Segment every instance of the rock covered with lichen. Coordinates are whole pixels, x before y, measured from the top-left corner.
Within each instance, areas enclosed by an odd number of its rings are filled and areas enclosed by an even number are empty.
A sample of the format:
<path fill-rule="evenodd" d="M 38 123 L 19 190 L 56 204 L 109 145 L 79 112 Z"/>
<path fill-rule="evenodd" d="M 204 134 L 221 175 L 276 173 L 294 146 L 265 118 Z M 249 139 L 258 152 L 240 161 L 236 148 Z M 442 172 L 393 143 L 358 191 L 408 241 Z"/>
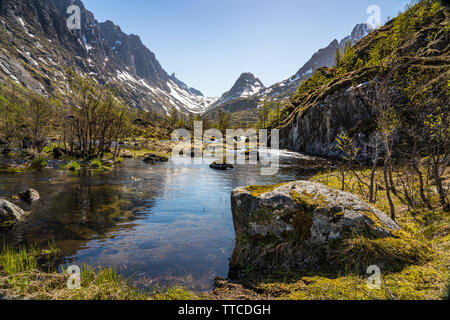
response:
<path fill-rule="evenodd" d="M 25 214 L 25 212 L 19 207 L 10 202 L 3 199 L 0 199 L 0 223 L 12 221 L 19 221 Z"/>
<path fill-rule="evenodd" d="M 232 194 L 232 207 L 233 217 L 236 234 L 236 247 L 231 260 L 231 269 L 243 264 L 251 260 L 254 265 L 260 264 L 267 264 L 263 257 L 267 255 L 274 259 L 280 254 L 285 259 L 289 259 L 312 263 L 325 253 L 330 243 L 347 239 L 356 236 L 360 236 L 372 239 L 393 238 L 395 231 L 399 230 L 399 226 L 384 213 L 363 201 L 353 194 L 329 188 L 322 184 L 305 181 L 298 181 L 272 186 L 249 186 L 235 189 Z M 315 248 L 308 252 L 307 248 Z M 283 256 L 286 252 L 290 257 Z"/>

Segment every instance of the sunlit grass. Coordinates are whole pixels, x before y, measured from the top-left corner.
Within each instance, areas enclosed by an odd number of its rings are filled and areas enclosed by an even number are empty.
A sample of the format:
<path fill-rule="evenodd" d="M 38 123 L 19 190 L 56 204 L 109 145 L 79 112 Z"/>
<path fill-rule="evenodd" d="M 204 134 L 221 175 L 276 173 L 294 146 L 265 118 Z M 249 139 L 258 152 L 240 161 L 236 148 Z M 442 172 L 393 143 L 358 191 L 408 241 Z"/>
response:
<path fill-rule="evenodd" d="M 68 289 L 67 282 L 70 276 L 66 271 L 58 272 L 56 265 L 43 272 L 40 262 L 48 261 L 61 253 L 51 242 L 47 250 L 41 250 L 36 247 L 14 249 L 9 246 L 4 246 L 0 253 L 0 294 L 16 298 L 43 300 L 167 300 L 175 300 L 196 299 L 196 295 L 180 287 L 173 287 L 165 289 L 158 287 L 148 290 L 138 289 L 130 285 L 130 279 L 124 279 L 115 269 L 108 267 L 95 267 L 85 264 L 80 266 L 81 287 L 77 289 Z"/>

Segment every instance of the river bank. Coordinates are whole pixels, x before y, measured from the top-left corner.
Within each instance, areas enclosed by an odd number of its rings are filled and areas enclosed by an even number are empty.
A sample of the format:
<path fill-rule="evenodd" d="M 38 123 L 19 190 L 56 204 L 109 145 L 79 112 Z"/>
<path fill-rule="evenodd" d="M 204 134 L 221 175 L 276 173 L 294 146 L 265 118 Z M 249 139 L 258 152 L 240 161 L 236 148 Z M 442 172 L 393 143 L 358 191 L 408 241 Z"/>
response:
<path fill-rule="evenodd" d="M 1 271 L 1 294 L 14 298 L 37 299 L 98 299 L 102 298 L 113 299 L 313 299 L 396 299 L 444 299 L 447 293 L 449 275 L 448 270 L 450 258 L 449 219 L 448 213 L 438 211 L 417 210 L 412 212 L 397 199 L 396 206 L 399 210 L 397 222 L 401 229 L 409 234 L 417 242 L 430 248 L 430 253 L 426 258 L 403 262 L 402 266 L 394 270 L 382 270 L 382 287 L 376 290 L 369 290 L 367 286 L 367 274 L 343 267 L 338 270 L 297 269 L 291 270 L 282 268 L 265 272 L 253 268 L 247 268 L 245 276 L 234 280 L 225 280 L 229 276 L 225 271 L 213 281 L 214 276 L 221 274 L 216 272 L 210 273 L 206 280 L 212 288 L 206 291 L 200 287 L 192 291 L 184 282 L 177 286 L 161 286 L 153 279 L 143 286 L 143 279 L 136 281 L 136 277 L 124 278 L 114 268 L 106 269 L 96 269 L 85 266 L 84 275 L 88 281 L 84 290 L 76 292 L 65 289 L 66 275 L 33 270 L 20 271 L 14 275 L 8 274 L 2 266 Z M 340 180 L 337 171 L 332 171 L 313 175 L 308 179 L 334 188 L 339 189 Z M 352 191 L 357 194 L 356 182 L 349 176 L 346 185 L 346 191 Z M 223 266 L 227 264 L 227 257 L 231 256 L 231 251 L 227 251 L 219 261 L 214 260 Z M 379 201 L 375 208 L 384 211 L 388 208 L 386 201 Z M 208 175 L 220 175 L 224 177 L 230 173 L 208 171 Z M 353 262 L 357 263 L 360 258 L 355 255 Z M 295 175 L 286 178 L 287 182 L 292 180 Z M 398 250 L 393 246 L 389 245 L 387 249 Z M 147 254 L 157 248 L 153 246 Z M 199 230 L 194 232 L 198 238 Z M 366 247 L 362 247 L 366 250 L 374 250 Z M 229 248 L 235 245 L 231 242 Z M 170 264 L 175 260 L 168 260 Z M 202 274 L 206 270 L 199 270 Z"/>

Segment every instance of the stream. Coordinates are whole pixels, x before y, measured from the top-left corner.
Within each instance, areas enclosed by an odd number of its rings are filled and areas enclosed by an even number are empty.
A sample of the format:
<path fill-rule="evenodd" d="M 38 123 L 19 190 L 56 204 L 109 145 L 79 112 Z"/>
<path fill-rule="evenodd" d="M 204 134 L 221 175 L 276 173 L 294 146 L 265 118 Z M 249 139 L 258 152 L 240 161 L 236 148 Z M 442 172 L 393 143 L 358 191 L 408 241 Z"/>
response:
<path fill-rule="evenodd" d="M 34 188 L 40 193 L 41 199 L 30 206 L 21 201 L 13 201 L 31 214 L 23 221 L 17 224 L 9 231 L 0 234 L 3 240 L 16 246 L 37 244 L 41 248 L 47 247 L 49 242 L 55 244 L 64 254 L 66 266 L 86 263 L 96 266 L 113 267 L 126 277 L 140 280 L 144 284 L 181 285 L 191 290 L 202 291 L 210 290 L 215 276 L 228 277 L 228 261 L 233 251 L 235 237 L 230 202 L 231 191 L 239 186 L 274 184 L 286 181 L 306 179 L 328 165 L 326 161 L 286 151 L 279 151 L 280 167 L 278 173 L 272 176 L 260 175 L 260 165 L 236 165 L 234 170 L 218 171 L 209 168 L 208 162 L 202 165 L 165 163 L 150 165 L 138 159 L 127 160 L 111 172 L 101 173 L 86 169 L 75 173 L 54 168 L 20 174 L 0 174 L 0 197 L 6 199 L 28 188 Z"/>

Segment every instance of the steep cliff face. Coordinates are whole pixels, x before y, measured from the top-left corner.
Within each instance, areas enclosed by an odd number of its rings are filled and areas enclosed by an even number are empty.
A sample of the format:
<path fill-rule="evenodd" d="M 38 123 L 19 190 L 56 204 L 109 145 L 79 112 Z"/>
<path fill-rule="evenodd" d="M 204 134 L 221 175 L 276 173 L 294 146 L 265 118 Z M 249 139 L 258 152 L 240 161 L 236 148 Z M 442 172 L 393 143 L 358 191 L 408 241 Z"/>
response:
<path fill-rule="evenodd" d="M 413 79 L 425 74 L 432 75 L 428 79 L 430 85 L 425 87 L 427 99 L 440 101 L 443 106 L 448 106 L 447 83 L 450 73 L 448 8 L 422 3 L 406 14 L 415 14 L 413 10 L 421 10 L 425 14 L 420 22 L 415 21 L 403 38 L 398 41 L 399 25 L 407 22 L 399 20 L 405 16 L 397 18 L 368 36 L 356 45 L 353 50 L 347 54 L 346 59 L 339 68 L 320 68 L 313 78 L 300 87 L 299 92 L 291 101 L 290 114 L 281 130 L 281 147 L 313 155 L 342 158 L 344 154 L 338 147 L 338 136 L 345 133 L 350 136 L 360 151 L 359 158 L 366 159 L 371 148 L 370 143 L 373 139 L 377 125 L 377 105 L 380 101 L 396 109 L 403 122 L 408 120 L 408 106 L 404 88 L 412 81 L 406 79 L 412 69 Z M 402 133 L 397 131 L 396 138 L 401 139 Z"/>

